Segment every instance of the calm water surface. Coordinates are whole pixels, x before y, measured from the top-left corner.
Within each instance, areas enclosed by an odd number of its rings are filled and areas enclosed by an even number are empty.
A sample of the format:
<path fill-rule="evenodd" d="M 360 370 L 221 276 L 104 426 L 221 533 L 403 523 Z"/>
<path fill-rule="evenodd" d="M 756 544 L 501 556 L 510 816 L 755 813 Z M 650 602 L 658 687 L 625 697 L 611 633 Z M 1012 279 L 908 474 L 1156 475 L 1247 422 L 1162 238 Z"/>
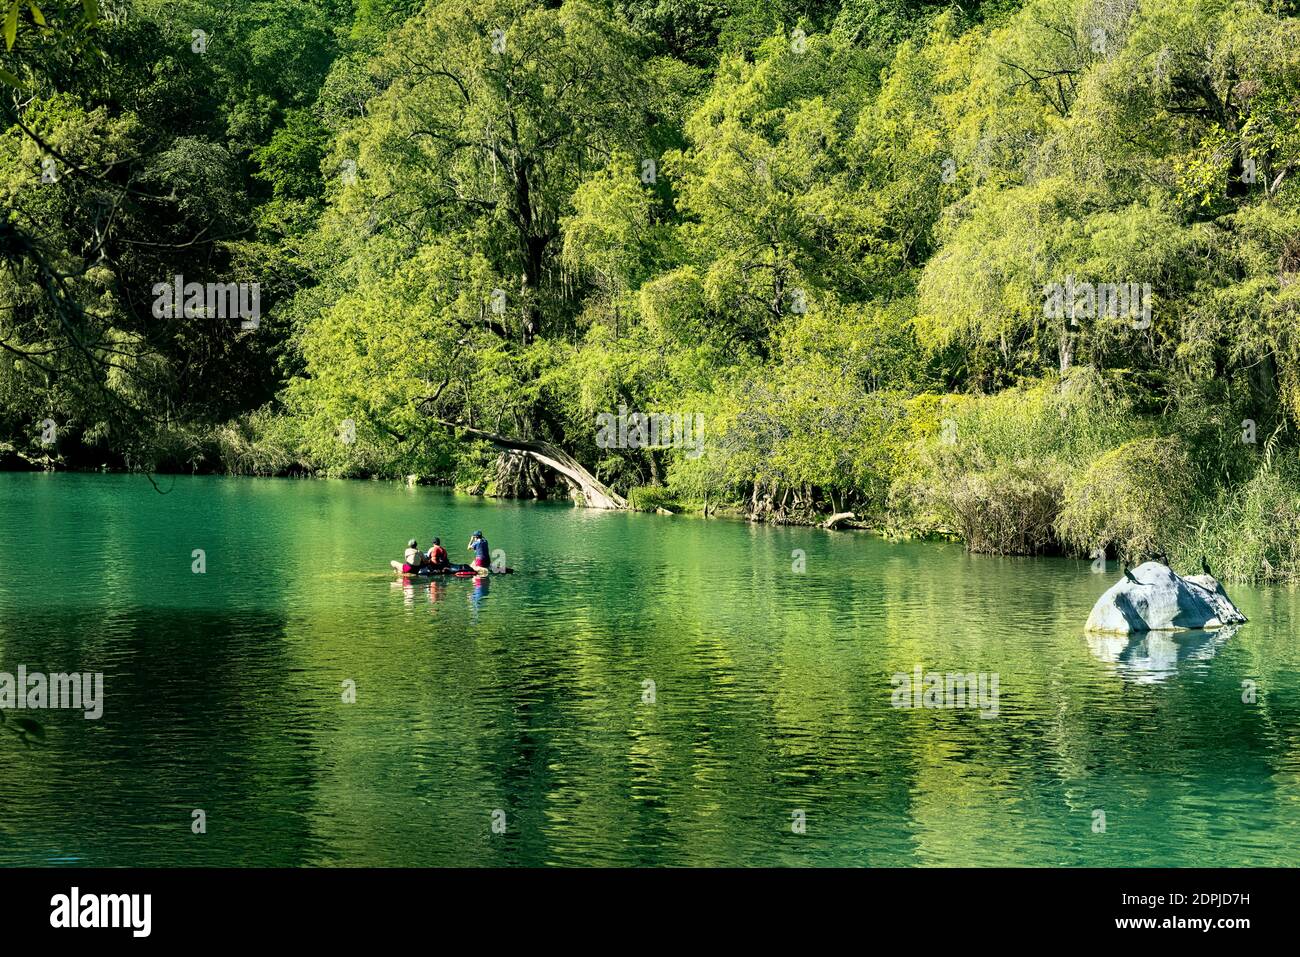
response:
<path fill-rule="evenodd" d="M 106 865 L 1294 865 L 1300 862 L 1300 605 L 1290 589 L 1232 590 L 1251 622 L 1232 635 L 1190 634 L 1141 642 L 1089 640 L 1081 628 L 1094 599 L 1119 574 L 1092 575 L 1086 562 L 967 556 L 960 546 L 888 542 L 863 534 L 486 501 L 392 484 L 163 477 L 161 496 L 141 477 L 0 474 L 0 671 L 102 671 L 107 695 L 102 719 L 44 710 L 45 741 L 28 745 L 0 726 L 0 863 Z M 441 536 L 456 561 L 477 527 L 519 572 L 479 585 L 465 578 L 401 588 L 386 569 L 410 537 Z M 924 670 L 997 673 L 999 712 L 891 708 L 892 674 Z M 193 809 L 206 811 L 207 834 L 191 833 Z M 192 572 L 194 549 L 205 551 L 206 573 Z M 1242 703 L 1244 680 L 1258 687 L 1255 703 Z M 355 681 L 356 703 L 343 702 L 344 682 Z"/>

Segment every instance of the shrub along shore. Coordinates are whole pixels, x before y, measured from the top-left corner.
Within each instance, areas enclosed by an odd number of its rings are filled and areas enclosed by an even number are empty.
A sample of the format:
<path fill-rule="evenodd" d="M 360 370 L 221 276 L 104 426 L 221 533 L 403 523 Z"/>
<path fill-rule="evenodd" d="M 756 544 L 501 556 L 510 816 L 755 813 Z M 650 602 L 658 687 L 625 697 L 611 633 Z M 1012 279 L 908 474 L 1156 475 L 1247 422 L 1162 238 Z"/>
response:
<path fill-rule="evenodd" d="M 728 433 L 703 430 L 701 455 L 673 465 L 668 483 L 627 488 L 627 507 L 641 511 L 727 516 L 777 524 L 822 525 L 840 506 L 853 514 L 835 527 L 871 530 L 892 537 L 940 537 L 963 542 L 972 551 L 993 554 L 1099 556 L 1136 563 L 1160 555 L 1178 568 L 1195 569 L 1207 555 L 1217 576 L 1227 581 L 1294 582 L 1300 578 L 1300 470 L 1278 450 L 1278 434 L 1260 440 L 1248 428 L 1217 420 L 1189 424 L 1171 436 L 1169 417 L 1139 417 L 1130 401 L 1091 369 L 1078 368 L 1064 378 L 987 396 L 923 395 L 900 399 L 888 429 L 865 440 L 879 442 L 872 454 L 891 465 L 872 498 L 808 484 L 785 484 L 778 480 L 723 486 L 695 480 L 685 462 L 716 470 L 729 454 Z M 494 497 L 579 498 L 574 489 L 536 464 L 484 447 L 473 448 L 442 474 L 405 474 L 317 469 L 287 445 L 274 445 L 265 434 L 255 439 L 226 427 L 202 443 L 191 438 L 185 447 L 202 456 L 164 470 L 256 475 L 397 479 Z M 832 449 L 831 453 L 847 459 L 853 449 Z M 26 467 L 56 467 L 53 458 Z M 272 420 L 266 431 L 285 427 L 283 420 Z"/>

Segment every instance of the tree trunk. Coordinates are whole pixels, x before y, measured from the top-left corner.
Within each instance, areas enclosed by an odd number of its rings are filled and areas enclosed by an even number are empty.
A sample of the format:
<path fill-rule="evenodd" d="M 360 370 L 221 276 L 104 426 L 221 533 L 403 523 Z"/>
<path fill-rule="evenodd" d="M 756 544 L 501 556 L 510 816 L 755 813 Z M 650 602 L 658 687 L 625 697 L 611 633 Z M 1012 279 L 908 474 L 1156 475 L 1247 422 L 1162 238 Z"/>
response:
<path fill-rule="evenodd" d="M 832 515 L 823 523 L 822 527 L 828 529 L 834 529 L 844 522 L 855 518 L 855 513 L 851 512 L 839 512 Z"/>
<path fill-rule="evenodd" d="M 514 216 L 522 262 L 522 274 L 520 278 L 520 293 L 525 302 L 521 318 L 521 343 L 526 346 L 540 333 L 540 311 L 536 297 L 541 289 L 545 251 L 553 237 L 549 229 L 545 228 L 533 206 L 529 176 L 533 166 L 532 160 L 521 160 L 515 164 L 513 172 L 515 200 Z"/>
<path fill-rule="evenodd" d="M 436 418 L 435 422 L 448 428 L 457 430 L 472 438 L 489 442 L 499 448 L 524 454 L 558 473 L 581 491 L 586 505 L 593 508 L 619 510 L 627 508 L 626 500 L 600 482 L 569 454 L 547 442 L 510 437 Z"/>
<path fill-rule="evenodd" d="M 1058 347 L 1059 365 L 1059 371 L 1063 377 L 1072 365 L 1077 339 L 1077 333 L 1071 331 L 1067 325 L 1061 334 Z"/>

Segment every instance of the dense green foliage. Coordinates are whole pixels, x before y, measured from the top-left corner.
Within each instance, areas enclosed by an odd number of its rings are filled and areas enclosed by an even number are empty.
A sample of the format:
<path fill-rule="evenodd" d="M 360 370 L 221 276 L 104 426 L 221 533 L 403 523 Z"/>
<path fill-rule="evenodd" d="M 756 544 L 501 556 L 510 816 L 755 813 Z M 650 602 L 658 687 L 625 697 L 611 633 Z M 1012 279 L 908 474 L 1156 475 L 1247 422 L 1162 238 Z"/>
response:
<path fill-rule="evenodd" d="M 638 507 L 737 506 L 756 519 L 805 522 L 841 510 L 899 534 L 950 532 L 982 551 L 1167 554 L 1193 564 L 1203 551 L 1235 578 L 1293 578 L 1300 574 L 1300 187 L 1300 23 L 1287 3 L 1210 0 L 1034 0 L 942 5 L 909 0 L 786 3 L 782 0 L 230 0 L 225 4 L 105 3 L 92 27 L 71 4 L 15 31 L 0 164 L 8 201 L 0 314 L 0 434 L 24 459 L 75 464 L 422 477 L 498 494 L 546 494 L 557 478 L 455 436 L 444 421 L 557 445 Z M 160 319 L 150 312 L 153 284 L 174 277 L 260 283 L 263 320 L 255 331 L 202 315 Z M 597 417 L 623 412 L 701 417 L 698 445 L 602 442 Z M 53 156 L 61 178 L 42 183 L 42 160 Z"/>

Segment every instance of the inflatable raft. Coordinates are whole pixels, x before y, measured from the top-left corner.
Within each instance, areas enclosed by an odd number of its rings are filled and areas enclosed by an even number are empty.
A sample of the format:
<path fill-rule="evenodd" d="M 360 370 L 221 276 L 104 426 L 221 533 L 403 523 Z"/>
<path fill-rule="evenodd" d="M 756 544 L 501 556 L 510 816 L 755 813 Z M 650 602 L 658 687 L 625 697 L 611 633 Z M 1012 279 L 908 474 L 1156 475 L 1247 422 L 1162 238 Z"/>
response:
<path fill-rule="evenodd" d="M 400 575 L 406 576 L 439 577 L 447 576 L 454 577 L 473 577 L 481 573 L 468 564 L 451 564 L 440 566 L 421 565 L 413 570 L 408 564 L 394 560 L 389 564 Z M 509 574 L 514 572 L 514 568 L 507 568 L 500 572 L 492 572 L 492 574 Z"/>

